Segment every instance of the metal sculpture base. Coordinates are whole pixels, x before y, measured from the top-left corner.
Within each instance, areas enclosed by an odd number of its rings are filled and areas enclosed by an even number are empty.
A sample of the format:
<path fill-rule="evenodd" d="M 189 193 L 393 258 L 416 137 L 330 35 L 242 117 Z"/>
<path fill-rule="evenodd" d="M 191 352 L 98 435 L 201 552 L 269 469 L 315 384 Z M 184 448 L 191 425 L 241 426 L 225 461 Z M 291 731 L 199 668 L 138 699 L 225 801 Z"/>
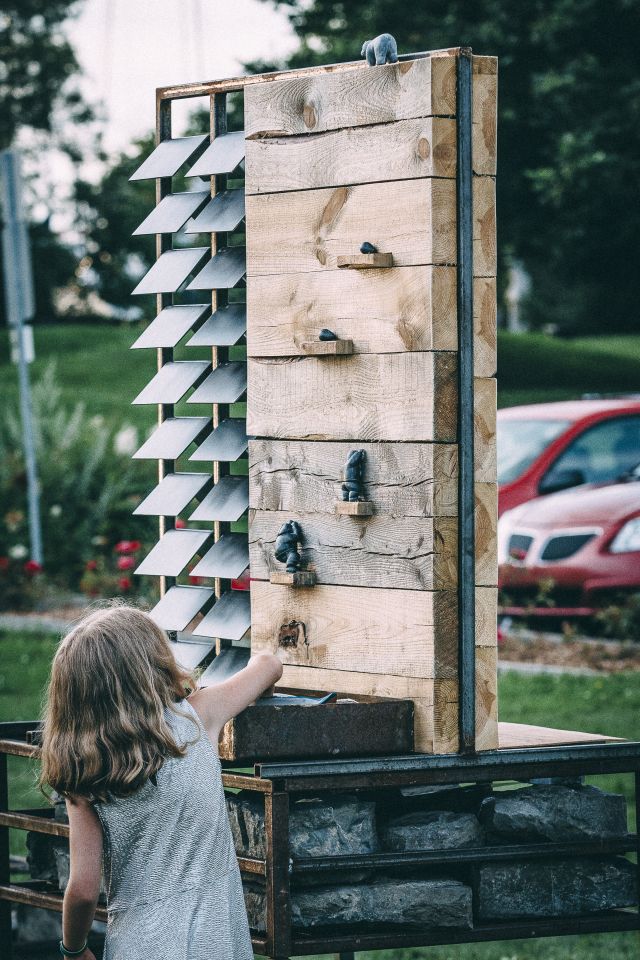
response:
<path fill-rule="evenodd" d="M 282 585 L 311 587 L 315 585 L 317 581 L 315 571 L 309 570 L 302 570 L 294 572 L 280 571 L 275 571 L 270 574 L 270 582 L 273 584 Z"/>

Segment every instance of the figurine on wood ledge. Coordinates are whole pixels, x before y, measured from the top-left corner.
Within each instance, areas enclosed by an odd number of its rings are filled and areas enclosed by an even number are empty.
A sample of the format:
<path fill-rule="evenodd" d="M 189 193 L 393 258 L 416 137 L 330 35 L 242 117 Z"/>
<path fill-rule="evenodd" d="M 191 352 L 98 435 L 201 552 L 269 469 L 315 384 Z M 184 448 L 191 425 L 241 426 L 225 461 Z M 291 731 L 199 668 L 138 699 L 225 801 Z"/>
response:
<path fill-rule="evenodd" d="M 391 267 L 393 264 L 393 254 L 388 252 L 382 254 L 376 246 L 369 241 L 363 241 L 359 249 L 361 253 L 350 255 L 341 255 L 337 257 L 337 264 L 338 268 L 356 269 L 383 268 Z"/>
<path fill-rule="evenodd" d="M 336 513 L 354 516 L 371 516 L 373 512 L 373 502 L 364 500 L 364 467 L 366 456 L 366 450 L 352 450 L 349 454 L 344 470 L 344 480 L 342 484 L 342 500 L 336 504 Z"/>
<path fill-rule="evenodd" d="M 270 574 L 270 583 L 296 586 L 313 586 L 316 582 L 315 571 L 302 569 L 302 559 L 298 546 L 303 537 L 301 527 L 297 521 L 292 520 L 284 523 L 276 537 L 274 555 L 276 560 L 286 564 L 286 572 L 275 571 Z"/>
<path fill-rule="evenodd" d="M 308 354 L 318 356 L 338 356 L 351 355 L 353 352 L 353 341 L 349 339 L 343 339 L 331 330 L 327 328 L 324 328 L 319 331 L 318 340 L 312 341 L 306 341 L 302 343 L 302 349 Z"/>
<path fill-rule="evenodd" d="M 394 37 L 388 33 L 383 33 L 375 38 L 364 42 L 361 51 L 361 56 L 366 58 L 369 66 L 383 65 L 389 63 L 396 63 L 398 59 L 397 43 Z"/>

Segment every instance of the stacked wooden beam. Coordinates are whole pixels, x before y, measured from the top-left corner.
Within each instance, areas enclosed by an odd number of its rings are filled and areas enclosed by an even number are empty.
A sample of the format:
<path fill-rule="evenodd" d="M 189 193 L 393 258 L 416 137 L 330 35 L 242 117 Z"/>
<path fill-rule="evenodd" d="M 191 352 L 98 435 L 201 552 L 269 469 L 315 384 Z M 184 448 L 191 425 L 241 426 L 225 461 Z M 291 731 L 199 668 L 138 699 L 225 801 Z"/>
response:
<path fill-rule="evenodd" d="M 248 398 L 250 494 L 252 649 L 276 649 L 289 622 L 302 625 L 282 649 L 285 682 L 300 688 L 411 698 L 416 704 L 416 750 L 452 753 L 458 749 L 457 499 L 456 138 L 456 56 L 433 56 L 375 68 L 362 68 L 258 84 L 245 90 Z M 479 749 L 497 747 L 496 655 L 497 503 L 495 444 L 495 273 L 496 59 L 473 57 L 475 466 L 477 742 Z M 294 587 L 272 583 L 275 538 L 284 521 L 294 519 L 302 526 L 304 560 L 316 575 L 316 587 Z M 374 503 L 371 517 L 337 513 L 344 465 L 351 449 L 366 450 L 366 499 Z M 310 355 L 310 346 L 328 326 L 353 352 Z M 360 248 L 366 240 L 388 257 L 364 270 Z"/>

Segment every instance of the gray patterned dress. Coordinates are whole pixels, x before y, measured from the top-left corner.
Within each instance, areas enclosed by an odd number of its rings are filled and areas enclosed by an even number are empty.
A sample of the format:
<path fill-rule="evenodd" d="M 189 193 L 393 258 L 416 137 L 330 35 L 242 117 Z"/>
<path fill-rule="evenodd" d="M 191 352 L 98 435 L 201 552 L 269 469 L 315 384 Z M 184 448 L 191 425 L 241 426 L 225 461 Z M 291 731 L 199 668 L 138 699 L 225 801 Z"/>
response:
<path fill-rule="evenodd" d="M 164 712 L 178 744 L 200 737 L 182 758 L 167 758 L 156 776 L 156 785 L 150 780 L 132 796 L 93 804 L 103 827 L 103 864 L 108 914 L 104 960 L 252 960 L 253 955 L 240 875 L 225 804 L 220 761 L 195 709 L 185 698 L 175 705 L 184 715 L 179 717 L 166 707 Z M 189 716 L 198 722 L 197 730 Z"/>

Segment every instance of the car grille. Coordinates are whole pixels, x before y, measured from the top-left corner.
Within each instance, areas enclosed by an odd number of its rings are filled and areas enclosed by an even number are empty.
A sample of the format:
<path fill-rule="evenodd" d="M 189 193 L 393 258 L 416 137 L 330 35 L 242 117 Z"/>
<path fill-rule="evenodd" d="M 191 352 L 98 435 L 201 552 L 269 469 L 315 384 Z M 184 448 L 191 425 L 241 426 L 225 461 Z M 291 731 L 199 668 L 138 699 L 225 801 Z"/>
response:
<path fill-rule="evenodd" d="M 509 539 L 508 546 L 508 553 L 510 558 L 517 560 L 524 560 L 529 549 L 533 541 L 533 537 L 521 534 L 512 534 Z"/>
<path fill-rule="evenodd" d="M 588 533 L 556 536 L 549 539 L 546 544 L 539 558 L 544 561 L 551 561 L 565 559 L 570 557 L 576 553 L 587 543 L 594 538 L 595 533 Z"/>

